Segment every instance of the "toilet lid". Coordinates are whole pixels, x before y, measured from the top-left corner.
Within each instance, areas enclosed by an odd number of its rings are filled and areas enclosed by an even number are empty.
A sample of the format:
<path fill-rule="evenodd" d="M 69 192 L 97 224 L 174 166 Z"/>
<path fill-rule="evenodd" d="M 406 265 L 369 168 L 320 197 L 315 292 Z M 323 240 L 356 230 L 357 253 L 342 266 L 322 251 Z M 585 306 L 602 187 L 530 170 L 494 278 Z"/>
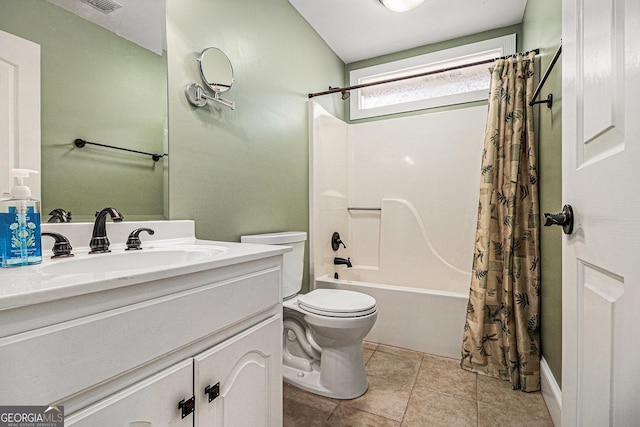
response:
<path fill-rule="evenodd" d="M 372 313 L 376 311 L 376 300 L 372 297 L 362 293 L 344 290 L 330 289 L 317 289 L 306 294 L 298 296 L 298 305 L 299 307 L 312 313 L 334 317 L 351 317 L 364 316 Z"/>

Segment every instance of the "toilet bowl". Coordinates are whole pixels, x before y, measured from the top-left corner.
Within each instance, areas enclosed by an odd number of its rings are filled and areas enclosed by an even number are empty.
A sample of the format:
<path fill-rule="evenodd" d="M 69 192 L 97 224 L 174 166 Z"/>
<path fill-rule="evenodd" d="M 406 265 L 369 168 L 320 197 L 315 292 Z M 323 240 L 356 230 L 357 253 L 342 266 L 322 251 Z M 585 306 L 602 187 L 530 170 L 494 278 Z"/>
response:
<path fill-rule="evenodd" d="M 337 399 L 352 399 L 365 393 L 368 387 L 362 353 L 362 341 L 374 325 L 377 318 L 376 300 L 368 295 L 352 291 L 329 289 L 318 289 L 302 295 L 297 295 L 301 287 L 306 233 L 302 232 L 286 232 L 248 236 L 242 236 L 241 241 L 245 243 L 276 244 L 291 246 L 294 251 L 284 254 L 283 273 L 283 373 L 284 380 L 298 387 L 313 393 Z"/>

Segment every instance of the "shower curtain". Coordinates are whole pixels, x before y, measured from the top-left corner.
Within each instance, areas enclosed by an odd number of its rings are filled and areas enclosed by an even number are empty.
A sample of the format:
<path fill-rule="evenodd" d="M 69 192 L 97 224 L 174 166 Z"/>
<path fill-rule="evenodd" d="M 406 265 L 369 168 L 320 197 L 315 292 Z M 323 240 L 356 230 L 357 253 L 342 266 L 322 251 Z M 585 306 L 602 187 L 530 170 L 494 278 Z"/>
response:
<path fill-rule="evenodd" d="M 484 140 L 477 227 L 468 307 L 463 337 L 461 367 L 467 370 L 510 381 L 513 388 L 529 392 L 540 389 L 539 297 L 540 291 L 538 190 L 536 150 L 534 138 L 532 107 L 529 106 L 534 86 L 534 52 L 525 58 L 521 56 L 497 61 L 491 70 L 491 85 L 487 123 Z"/>

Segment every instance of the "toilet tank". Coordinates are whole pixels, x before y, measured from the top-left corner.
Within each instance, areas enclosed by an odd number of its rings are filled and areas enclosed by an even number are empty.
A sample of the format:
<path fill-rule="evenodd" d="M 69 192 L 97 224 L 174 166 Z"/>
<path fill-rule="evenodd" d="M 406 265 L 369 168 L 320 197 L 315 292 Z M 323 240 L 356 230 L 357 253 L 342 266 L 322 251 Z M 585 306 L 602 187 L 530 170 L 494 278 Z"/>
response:
<path fill-rule="evenodd" d="M 296 294 L 300 291 L 302 284 L 304 261 L 305 242 L 307 238 L 307 232 L 301 232 L 291 231 L 289 232 L 283 232 L 241 236 L 241 242 L 246 243 L 276 245 L 282 245 L 292 247 L 293 251 L 284 254 L 283 267 L 283 286 L 282 293 L 283 299 L 287 298 Z"/>

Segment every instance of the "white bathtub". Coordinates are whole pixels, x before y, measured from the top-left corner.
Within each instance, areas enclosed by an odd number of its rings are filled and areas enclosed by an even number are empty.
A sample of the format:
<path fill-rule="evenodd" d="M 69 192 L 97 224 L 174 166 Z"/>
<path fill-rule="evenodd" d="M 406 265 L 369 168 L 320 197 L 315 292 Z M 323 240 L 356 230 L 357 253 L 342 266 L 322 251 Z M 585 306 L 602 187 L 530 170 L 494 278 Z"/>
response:
<path fill-rule="evenodd" d="M 352 270 L 343 268 L 339 274 L 346 279 L 335 279 L 329 275 L 315 279 L 315 288 L 326 288 L 352 290 L 370 295 L 377 300 L 378 316 L 375 326 L 365 340 L 453 358 L 459 358 L 468 300 L 468 294 L 403 286 L 381 284 L 352 280 L 347 280 L 349 275 L 359 276 L 357 267 Z"/>

